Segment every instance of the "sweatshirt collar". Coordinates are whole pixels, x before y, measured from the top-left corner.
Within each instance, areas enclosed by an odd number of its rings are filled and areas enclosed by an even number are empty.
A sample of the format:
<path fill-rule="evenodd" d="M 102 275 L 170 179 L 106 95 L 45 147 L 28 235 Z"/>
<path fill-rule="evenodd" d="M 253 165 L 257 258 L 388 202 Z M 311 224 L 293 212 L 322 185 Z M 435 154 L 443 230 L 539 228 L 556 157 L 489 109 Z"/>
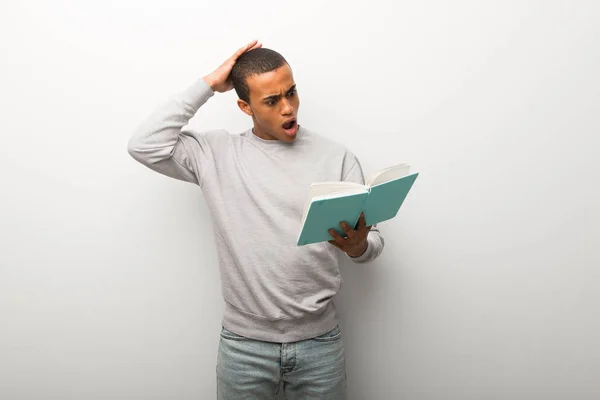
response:
<path fill-rule="evenodd" d="M 254 133 L 254 128 L 248 129 L 245 133 L 250 140 L 254 142 L 259 143 L 270 146 L 283 145 L 291 145 L 297 142 L 299 138 L 303 135 L 304 131 L 301 125 L 299 125 L 295 140 L 292 142 L 283 142 L 277 139 L 271 139 L 269 140 L 261 138 Z"/>

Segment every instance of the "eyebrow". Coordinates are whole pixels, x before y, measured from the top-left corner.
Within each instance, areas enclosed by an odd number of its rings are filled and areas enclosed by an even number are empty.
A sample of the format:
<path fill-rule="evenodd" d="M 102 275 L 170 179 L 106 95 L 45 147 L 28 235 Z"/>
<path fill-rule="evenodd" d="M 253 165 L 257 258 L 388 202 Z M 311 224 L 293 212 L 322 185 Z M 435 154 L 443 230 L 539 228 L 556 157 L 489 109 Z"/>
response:
<path fill-rule="evenodd" d="M 276 95 L 270 95 L 263 98 L 263 101 L 270 100 L 276 100 L 280 98 L 282 96 L 278 94 Z M 293 90 L 296 89 L 296 84 L 294 84 L 287 90 L 287 94 L 288 93 Z"/>

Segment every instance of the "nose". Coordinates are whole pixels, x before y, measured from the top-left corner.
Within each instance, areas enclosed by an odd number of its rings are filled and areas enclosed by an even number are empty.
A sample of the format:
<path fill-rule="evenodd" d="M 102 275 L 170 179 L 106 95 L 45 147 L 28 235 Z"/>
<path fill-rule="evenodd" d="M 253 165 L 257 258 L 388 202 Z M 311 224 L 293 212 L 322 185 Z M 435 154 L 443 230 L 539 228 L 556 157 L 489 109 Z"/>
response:
<path fill-rule="evenodd" d="M 293 108 L 290 102 L 287 98 L 284 98 L 282 102 L 280 103 L 282 104 L 281 109 L 281 114 L 284 115 L 289 115 L 293 113 Z"/>

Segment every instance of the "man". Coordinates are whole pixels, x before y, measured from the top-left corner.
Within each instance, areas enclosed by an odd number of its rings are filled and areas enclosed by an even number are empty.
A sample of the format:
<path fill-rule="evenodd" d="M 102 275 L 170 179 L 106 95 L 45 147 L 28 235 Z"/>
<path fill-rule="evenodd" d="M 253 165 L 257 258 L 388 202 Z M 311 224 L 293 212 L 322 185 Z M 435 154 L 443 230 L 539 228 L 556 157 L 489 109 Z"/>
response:
<path fill-rule="evenodd" d="M 281 55 L 254 41 L 240 49 L 219 67 L 161 106 L 139 126 L 129 142 L 129 152 L 137 161 L 164 175 L 199 185 L 210 209 L 219 262 L 223 297 L 225 304 L 217 364 L 217 390 L 219 399 L 273 399 L 282 381 L 287 398 L 345 399 L 346 393 L 345 354 L 333 298 L 340 289 L 339 255 L 343 255 L 358 263 L 370 262 L 382 252 L 385 243 L 376 228 L 366 227 L 362 216 L 356 228 L 340 223 L 346 233 L 343 237 L 331 229 L 331 242 L 302 246 L 295 245 L 309 186 L 312 182 L 345 180 L 364 183 L 363 173 L 357 158 L 346 148 L 300 126 L 298 120 L 299 97 L 291 68 Z M 225 92 L 234 88 L 237 92 L 239 108 L 253 119 L 253 128 L 235 135 L 222 130 L 200 133 L 184 127 L 204 103 L 217 92 Z"/>

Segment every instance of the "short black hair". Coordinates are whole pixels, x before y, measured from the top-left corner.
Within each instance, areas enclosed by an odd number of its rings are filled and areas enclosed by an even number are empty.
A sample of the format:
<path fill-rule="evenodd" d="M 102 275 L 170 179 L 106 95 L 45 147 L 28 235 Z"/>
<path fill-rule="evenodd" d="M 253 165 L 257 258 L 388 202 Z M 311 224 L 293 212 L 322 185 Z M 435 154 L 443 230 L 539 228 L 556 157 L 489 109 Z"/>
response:
<path fill-rule="evenodd" d="M 246 80 L 251 76 L 266 73 L 274 70 L 288 63 L 281 54 L 273 50 L 261 47 L 256 49 L 251 50 L 241 55 L 237 60 L 230 74 L 234 88 L 239 98 L 244 101 L 249 102 L 249 94 L 250 90 Z"/>

